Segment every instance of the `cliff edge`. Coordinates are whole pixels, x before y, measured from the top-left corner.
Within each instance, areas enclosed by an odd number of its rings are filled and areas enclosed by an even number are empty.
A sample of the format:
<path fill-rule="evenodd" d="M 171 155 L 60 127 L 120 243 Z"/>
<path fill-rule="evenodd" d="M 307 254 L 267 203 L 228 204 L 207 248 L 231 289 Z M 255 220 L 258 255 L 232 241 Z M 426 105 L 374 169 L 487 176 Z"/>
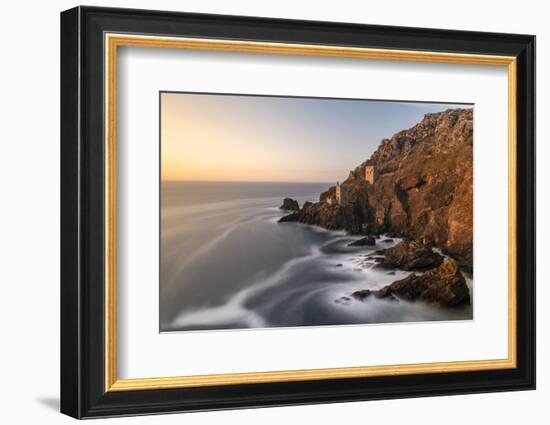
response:
<path fill-rule="evenodd" d="M 369 159 L 351 170 L 346 180 L 322 193 L 318 203 L 306 202 L 300 210 L 286 220 L 318 225 L 328 229 L 342 229 L 354 234 L 374 235 L 384 233 L 394 234 L 409 239 L 414 239 L 439 248 L 445 253 L 456 259 L 463 268 L 471 272 L 473 268 L 473 109 L 451 109 L 443 112 L 426 114 L 420 123 L 409 129 L 398 132 L 390 138 L 382 140 L 379 146 Z"/>

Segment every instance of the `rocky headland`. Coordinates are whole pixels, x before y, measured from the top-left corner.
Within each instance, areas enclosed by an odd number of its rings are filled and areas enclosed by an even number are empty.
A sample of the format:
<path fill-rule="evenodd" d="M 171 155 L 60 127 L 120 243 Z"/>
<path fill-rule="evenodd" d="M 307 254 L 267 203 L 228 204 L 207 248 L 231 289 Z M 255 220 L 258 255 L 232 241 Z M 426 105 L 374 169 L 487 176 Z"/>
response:
<path fill-rule="evenodd" d="M 399 237 L 404 241 L 392 248 L 378 252 L 376 267 L 420 272 L 375 291 L 367 290 L 352 294 L 355 299 L 365 299 L 371 295 L 386 299 L 401 298 L 411 301 L 418 300 L 449 306 L 470 303 L 469 291 L 461 271 L 472 275 L 473 268 L 473 109 L 451 109 L 443 112 L 428 114 L 414 127 L 397 133 L 388 139 L 383 139 L 371 157 L 350 171 L 346 179 L 320 194 L 318 203 L 307 202 L 300 208 L 296 208 L 297 202 L 287 199 L 283 203 L 292 213 L 281 218 L 281 222 L 296 222 L 319 226 L 332 230 L 344 230 L 353 235 L 364 235 L 352 246 L 371 246 L 385 243 L 379 236 L 385 234 L 387 238 Z M 440 255 L 434 247 L 446 256 Z"/>

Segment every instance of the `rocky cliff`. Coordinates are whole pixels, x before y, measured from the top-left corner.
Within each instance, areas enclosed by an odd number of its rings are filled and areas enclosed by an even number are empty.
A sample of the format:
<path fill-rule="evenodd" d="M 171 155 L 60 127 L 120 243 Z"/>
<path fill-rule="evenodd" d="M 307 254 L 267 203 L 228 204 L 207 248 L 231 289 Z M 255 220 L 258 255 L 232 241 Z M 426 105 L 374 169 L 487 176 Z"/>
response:
<path fill-rule="evenodd" d="M 285 220 L 318 225 L 328 229 L 343 229 L 353 234 L 373 234 L 390 233 L 437 247 L 457 260 L 464 269 L 472 272 L 473 170 L 473 109 L 452 109 L 444 112 L 426 114 L 419 124 L 381 141 L 379 146 L 369 159 L 350 171 L 349 176 L 341 185 L 342 196 L 339 202 L 336 196 L 336 188 L 332 187 L 320 195 L 318 203 L 307 203 L 296 213 Z M 365 179 L 365 168 L 374 165 L 375 176 L 373 185 Z"/>

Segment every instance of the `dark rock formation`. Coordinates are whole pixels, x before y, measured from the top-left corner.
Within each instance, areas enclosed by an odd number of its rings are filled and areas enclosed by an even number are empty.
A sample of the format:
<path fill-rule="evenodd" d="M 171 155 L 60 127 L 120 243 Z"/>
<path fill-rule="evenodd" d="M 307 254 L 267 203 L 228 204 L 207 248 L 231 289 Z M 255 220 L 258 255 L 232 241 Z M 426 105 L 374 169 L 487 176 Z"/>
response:
<path fill-rule="evenodd" d="M 376 244 L 376 239 L 372 236 L 367 236 L 365 237 L 357 240 L 348 244 L 348 246 L 375 246 Z"/>
<path fill-rule="evenodd" d="M 352 293 L 351 296 L 356 299 L 361 301 L 373 294 L 375 294 L 375 291 L 372 291 L 368 289 L 363 289 L 365 290 L 359 290 Z"/>
<path fill-rule="evenodd" d="M 346 193 L 346 202 L 340 204 L 328 201 L 334 198 L 335 188 L 331 187 L 320 195 L 320 202 L 305 204 L 299 212 L 298 221 L 331 229 L 343 229 L 352 234 L 374 235 L 386 233 L 391 237 L 401 236 L 423 241 L 441 249 L 459 261 L 460 265 L 472 272 L 473 170 L 473 109 L 452 109 L 439 113 L 426 114 L 420 123 L 381 141 L 379 146 L 369 159 L 351 171 L 348 178 L 341 184 L 341 190 Z M 373 166 L 376 171 L 373 185 L 364 179 L 366 165 Z"/>
<path fill-rule="evenodd" d="M 443 257 L 432 250 L 430 246 L 424 243 L 414 240 L 405 240 L 393 247 L 384 251 L 384 261 L 380 264 L 387 268 L 398 268 L 404 270 L 423 270 L 439 266 L 443 261 Z"/>
<path fill-rule="evenodd" d="M 388 294 L 384 296 L 379 296 L 379 291 L 373 290 L 373 291 L 366 289 L 364 290 L 355 291 L 355 292 L 351 294 L 351 298 L 352 297 L 360 301 L 362 301 L 371 295 L 373 295 L 377 297 L 378 298 L 384 298 L 391 301 L 398 301 L 398 298 L 391 294 Z M 344 297 L 347 298 L 349 297 Z"/>
<path fill-rule="evenodd" d="M 420 300 L 425 302 L 434 303 L 449 307 L 461 305 L 470 303 L 470 299 L 469 290 L 463 277 L 456 261 L 450 258 L 446 258 L 440 266 L 420 275 L 413 273 L 403 279 L 397 281 L 379 290 L 365 290 L 357 291 L 351 294 L 352 297 L 359 300 L 363 300 L 372 295 L 378 298 L 386 298 L 391 299 L 396 298 L 412 301 Z"/>
<path fill-rule="evenodd" d="M 295 212 L 282 217 L 278 220 L 279 223 L 288 222 L 295 222 L 299 221 L 299 213 L 297 212 Z"/>
<path fill-rule="evenodd" d="M 283 203 L 279 208 L 280 209 L 284 210 L 299 211 L 299 205 L 297 201 L 291 198 L 284 198 Z"/>

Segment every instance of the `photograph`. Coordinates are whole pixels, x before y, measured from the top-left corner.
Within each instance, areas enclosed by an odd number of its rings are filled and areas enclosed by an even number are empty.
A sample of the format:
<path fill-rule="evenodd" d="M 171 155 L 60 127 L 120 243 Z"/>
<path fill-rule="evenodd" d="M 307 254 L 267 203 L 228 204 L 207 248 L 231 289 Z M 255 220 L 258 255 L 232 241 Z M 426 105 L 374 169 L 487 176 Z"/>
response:
<path fill-rule="evenodd" d="M 460 320 L 473 320 L 474 286 L 473 249 L 473 104 L 417 101 L 181 92 L 161 91 L 160 96 L 160 237 L 159 332 L 381 324 Z"/>

